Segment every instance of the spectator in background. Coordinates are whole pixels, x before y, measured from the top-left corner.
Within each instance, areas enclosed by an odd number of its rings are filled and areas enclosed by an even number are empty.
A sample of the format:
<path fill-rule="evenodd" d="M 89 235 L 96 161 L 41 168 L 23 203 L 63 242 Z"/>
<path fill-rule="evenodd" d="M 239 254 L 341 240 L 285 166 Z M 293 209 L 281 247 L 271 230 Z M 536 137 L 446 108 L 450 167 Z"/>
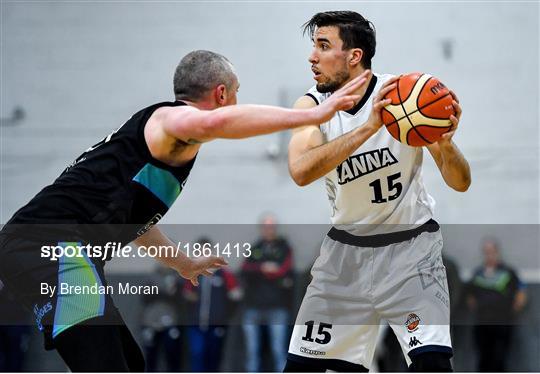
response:
<path fill-rule="evenodd" d="M 12 298 L 4 287 L 4 284 L 0 280 L 0 372 L 19 372 L 23 370 L 24 359 L 28 350 L 29 336 L 29 320 L 23 310 Z"/>
<path fill-rule="evenodd" d="M 469 284 L 467 299 L 468 306 L 475 314 L 475 327 L 473 332 L 479 355 L 477 370 L 483 372 L 506 372 L 506 364 L 512 336 L 512 324 L 517 314 L 524 308 L 526 301 L 526 295 L 523 284 L 521 283 L 514 270 L 502 262 L 497 242 L 492 239 L 484 240 L 482 248 L 484 260 L 483 265 L 476 270 Z"/>
<path fill-rule="evenodd" d="M 143 295 L 142 330 L 143 346 L 145 354 L 146 364 L 146 370 L 150 372 L 163 371 L 159 366 L 160 353 L 163 353 L 166 365 L 166 371 L 173 372 L 179 372 L 181 368 L 182 342 L 182 331 L 179 320 L 182 306 L 182 295 L 181 293 L 184 281 L 175 271 L 166 267 L 160 265 L 157 272 L 148 285 L 158 285 L 159 293 L 155 295 Z"/>
<path fill-rule="evenodd" d="M 293 287 L 293 276 L 292 271 L 293 257 L 291 248 L 285 239 L 277 235 L 277 222 L 273 215 L 268 214 L 263 216 L 260 226 L 261 232 L 261 237 L 252 247 L 252 255 L 245 260 L 242 266 L 242 277 L 245 293 L 243 323 L 247 354 L 246 360 L 248 372 L 256 372 L 260 370 L 261 354 L 261 325 L 267 325 L 273 358 L 273 370 L 280 373 L 283 369 L 286 361 L 287 347 L 286 343 Z"/>
<path fill-rule="evenodd" d="M 228 328 L 228 321 L 232 313 L 232 306 L 243 296 L 235 275 L 224 268 L 215 271 L 213 277 L 201 277 L 198 288 L 189 282 L 184 282 L 183 294 L 189 304 L 188 316 L 191 321 L 188 330 L 191 372 L 220 372 L 221 355 Z M 205 237 L 198 239 L 198 243 L 212 247 L 211 241 Z"/>

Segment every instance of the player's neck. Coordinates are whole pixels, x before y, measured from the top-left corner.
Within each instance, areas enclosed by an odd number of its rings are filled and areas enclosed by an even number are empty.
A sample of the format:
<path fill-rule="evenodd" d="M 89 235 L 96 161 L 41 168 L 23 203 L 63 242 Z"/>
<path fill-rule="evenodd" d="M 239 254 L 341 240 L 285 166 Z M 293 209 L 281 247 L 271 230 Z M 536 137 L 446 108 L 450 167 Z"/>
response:
<path fill-rule="evenodd" d="M 361 99 L 360 100 L 363 98 L 367 91 L 372 79 L 373 79 L 373 74 L 370 74 L 367 81 L 356 91 L 352 94 L 359 95 Z M 349 80 L 348 81 L 343 84 L 345 84 L 354 79 L 362 74 L 366 70 L 359 70 L 351 75 Z"/>

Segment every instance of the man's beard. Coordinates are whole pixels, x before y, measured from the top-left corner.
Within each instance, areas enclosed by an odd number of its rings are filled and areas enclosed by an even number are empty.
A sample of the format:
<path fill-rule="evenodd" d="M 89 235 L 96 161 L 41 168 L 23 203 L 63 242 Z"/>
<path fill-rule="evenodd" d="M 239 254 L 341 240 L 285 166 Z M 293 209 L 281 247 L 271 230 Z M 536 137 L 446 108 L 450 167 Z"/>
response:
<path fill-rule="evenodd" d="M 318 83 L 316 86 L 318 92 L 323 93 L 330 93 L 335 91 L 339 89 L 350 77 L 350 75 L 348 71 L 344 70 L 337 73 L 335 79 L 324 83 Z"/>

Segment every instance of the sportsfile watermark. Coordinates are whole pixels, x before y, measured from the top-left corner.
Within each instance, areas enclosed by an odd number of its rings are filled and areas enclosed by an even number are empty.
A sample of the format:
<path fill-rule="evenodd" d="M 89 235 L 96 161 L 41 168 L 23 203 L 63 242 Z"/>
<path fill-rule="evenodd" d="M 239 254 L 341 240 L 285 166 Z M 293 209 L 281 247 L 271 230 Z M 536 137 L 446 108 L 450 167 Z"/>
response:
<path fill-rule="evenodd" d="M 141 297 L 156 295 L 174 301 L 170 308 L 196 308 L 209 284 L 233 305 L 249 303 L 253 300 L 286 308 L 300 330 L 301 345 L 311 357 L 319 356 L 324 350 L 310 345 L 318 340 L 322 342 L 335 335 L 355 326 L 378 325 L 387 321 L 357 311 L 357 306 L 370 301 L 362 293 L 377 292 L 382 295 L 380 308 L 399 305 L 400 311 L 389 323 L 404 331 L 412 348 L 426 344 L 419 333 L 434 326 L 451 324 L 466 326 L 478 324 L 531 326 L 537 331 L 538 303 L 534 300 L 540 300 L 540 278 L 539 225 L 442 225 L 412 232 L 413 238 L 379 233 L 385 227 L 360 225 L 347 228 L 358 232 L 378 231 L 359 242 L 349 236 L 331 229 L 331 225 L 309 225 L 287 224 L 272 226 L 258 224 L 180 225 L 162 224 L 159 239 L 168 238 L 166 242 L 155 242 L 145 237 L 136 243 L 125 241 L 139 228 L 123 225 L 21 225 L 1 237 L 0 256 L 6 262 L 0 262 L 0 271 L 13 271 L 13 278 L 0 276 L 7 290 L 22 297 L 32 306 L 34 323 L 55 315 L 47 303 L 68 305 L 64 301 L 83 305 L 87 299 L 100 300 L 111 295 L 119 300 L 136 299 L 124 302 L 135 307 L 121 310 L 130 319 L 146 310 Z M 182 266 L 168 268 L 159 258 L 181 258 L 185 256 L 193 259 L 217 256 L 226 259 L 227 265 L 198 277 L 199 287 L 195 286 L 178 271 Z M 500 262 L 509 264 L 497 274 L 500 283 L 494 284 L 513 298 L 502 295 L 502 302 L 488 308 L 483 305 L 483 294 L 492 292 L 489 281 L 480 270 L 489 254 L 493 255 L 494 249 L 498 249 Z M 230 307 L 212 317 L 215 325 L 234 325 L 244 321 L 233 315 L 238 308 Z M 21 312 L 8 313 L 5 307 L 0 314 L 0 325 L 21 325 L 32 323 L 19 318 L 28 315 Z M 189 325 L 193 314 L 178 312 L 178 325 Z M 345 296 L 337 303 L 324 301 L 335 299 L 334 284 L 339 284 L 338 294 Z M 408 227 L 388 226 L 387 230 L 403 233 Z M 302 313 L 298 320 L 295 308 L 304 301 Z M 266 324 L 254 313 L 252 324 Z M 396 282 L 402 285 L 399 292 L 393 292 Z M 386 236 L 397 243 L 380 242 Z M 312 292 L 321 292 L 321 296 L 312 297 Z M 177 266 L 188 263 L 177 260 Z M 519 313 L 512 311 L 522 305 Z"/>
<path fill-rule="evenodd" d="M 45 245 L 41 246 L 41 257 L 50 259 L 50 261 L 57 261 L 61 258 L 65 257 L 69 258 L 82 257 L 94 258 L 105 260 L 115 258 L 134 258 L 138 257 L 143 258 L 147 257 L 152 258 L 164 258 L 179 257 L 181 252 L 190 258 L 209 257 L 214 256 L 228 258 L 246 258 L 251 256 L 252 252 L 251 244 L 246 242 L 220 243 L 189 243 L 178 242 L 176 246 L 168 245 L 152 245 L 148 246 L 124 245 L 119 242 L 108 242 L 103 245 L 96 245 L 76 243 L 59 242 L 59 245 Z"/>

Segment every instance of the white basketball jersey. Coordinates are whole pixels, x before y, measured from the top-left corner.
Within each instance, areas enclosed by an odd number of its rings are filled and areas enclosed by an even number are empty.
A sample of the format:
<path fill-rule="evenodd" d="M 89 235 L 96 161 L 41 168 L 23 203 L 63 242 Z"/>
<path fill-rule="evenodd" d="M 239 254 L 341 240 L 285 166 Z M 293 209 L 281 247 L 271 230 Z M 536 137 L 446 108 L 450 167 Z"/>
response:
<path fill-rule="evenodd" d="M 326 187 L 331 208 L 332 223 L 357 235 L 369 235 L 406 230 L 419 226 L 432 218 L 435 202 L 425 189 L 422 179 L 422 163 L 423 151 L 422 147 L 412 147 L 396 141 L 384 127 L 372 136 L 363 144 L 344 162 L 325 176 Z M 383 84 L 393 76 L 374 74 L 364 97 L 358 105 L 348 112 L 340 111 L 329 121 L 319 126 L 327 143 L 360 126 L 367 121 L 373 105 L 373 98 Z M 319 104 L 331 95 L 328 93 L 319 93 L 313 86 L 307 93 Z"/>

